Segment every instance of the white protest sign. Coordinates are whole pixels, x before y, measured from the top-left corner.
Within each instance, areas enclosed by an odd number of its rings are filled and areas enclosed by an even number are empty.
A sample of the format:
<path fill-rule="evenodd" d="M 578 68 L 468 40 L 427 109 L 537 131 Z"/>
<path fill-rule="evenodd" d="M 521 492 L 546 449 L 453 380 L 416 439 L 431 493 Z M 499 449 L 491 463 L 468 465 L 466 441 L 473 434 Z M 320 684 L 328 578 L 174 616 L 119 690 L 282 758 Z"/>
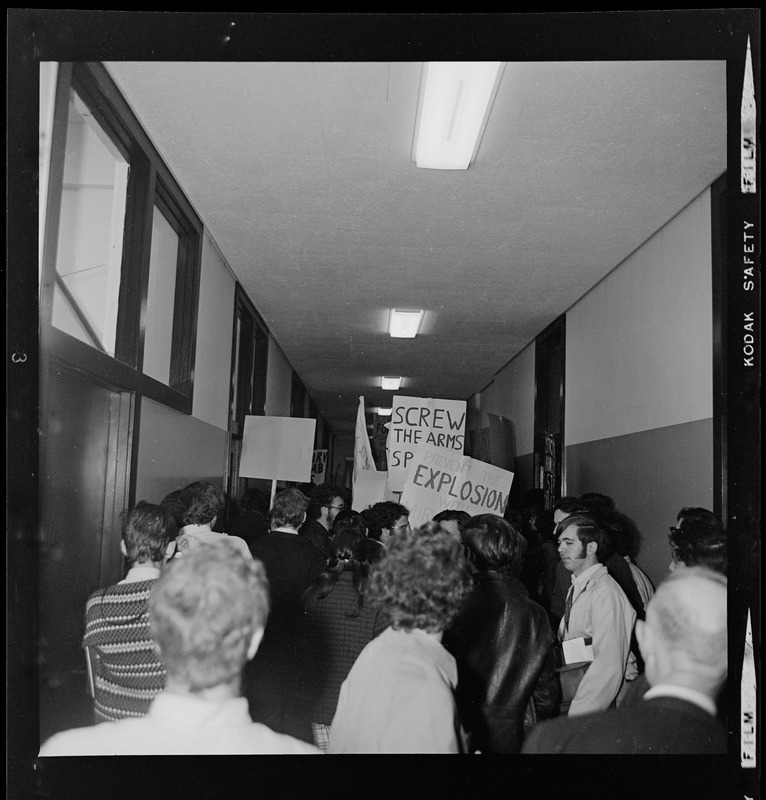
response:
<path fill-rule="evenodd" d="M 310 481 L 312 465 L 316 420 L 308 418 L 278 417 L 247 415 L 245 419 L 239 473 L 241 477 L 260 478 L 306 483 Z"/>
<path fill-rule="evenodd" d="M 385 500 L 386 480 L 387 474 L 385 471 L 373 470 L 360 470 L 353 488 L 352 506 L 355 511 L 360 512 L 372 505 Z"/>
<path fill-rule="evenodd" d="M 484 513 L 491 513 L 502 517 L 506 508 L 514 473 L 444 448 L 434 447 L 421 443 L 415 451 L 407 471 L 407 476 L 400 502 L 410 510 L 410 523 L 414 529 L 432 519 L 436 514 L 445 509 L 464 510 L 473 516 Z"/>
<path fill-rule="evenodd" d="M 327 449 L 313 450 L 313 456 L 311 472 L 311 480 L 318 485 L 325 482 L 326 469 L 328 453 Z"/>
<path fill-rule="evenodd" d="M 464 450 L 466 414 L 466 401 L 395 396 L 392 405 L 392 412 L 387 441 L 388 493 L 402 492 L 408 469 L 416 449 L 421 443 L 444 448 L 462 454 Z"/>

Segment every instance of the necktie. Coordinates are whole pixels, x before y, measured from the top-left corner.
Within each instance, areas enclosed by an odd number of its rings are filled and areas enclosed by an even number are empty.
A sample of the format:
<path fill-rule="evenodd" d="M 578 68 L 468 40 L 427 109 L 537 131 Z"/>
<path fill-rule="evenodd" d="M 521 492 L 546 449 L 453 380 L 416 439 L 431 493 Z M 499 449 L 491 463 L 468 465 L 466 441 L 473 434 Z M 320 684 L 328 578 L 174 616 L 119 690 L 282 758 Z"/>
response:
<path fill-rule="evenodd" d="M 565 624 L 564 631 L 568 631 L 570 616 L 573 600 L 573 595 L 574 585 L 571 585 L 568 592 L 565 603 L 564 620 Z"/>

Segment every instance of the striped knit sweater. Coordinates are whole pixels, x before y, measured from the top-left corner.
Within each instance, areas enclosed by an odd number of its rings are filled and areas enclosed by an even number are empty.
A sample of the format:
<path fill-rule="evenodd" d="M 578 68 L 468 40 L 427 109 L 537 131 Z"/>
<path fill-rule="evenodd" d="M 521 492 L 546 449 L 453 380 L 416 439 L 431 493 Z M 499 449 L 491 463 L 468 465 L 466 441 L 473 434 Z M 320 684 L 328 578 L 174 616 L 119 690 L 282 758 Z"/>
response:
<path fill-rule="evenodd" d="M 97 655 L 94 678 L 95 698 L 95 717 L 97 722 L 117 720 L 128 717 L 141 717 L 147 714 L 152 701 L 165 687 L 166 671 L 156 654 L 150 634 L 147 602 L 154 579 L 117 584 L 97 591 L 87 601 L 83 645 L 93 648 Z"/>

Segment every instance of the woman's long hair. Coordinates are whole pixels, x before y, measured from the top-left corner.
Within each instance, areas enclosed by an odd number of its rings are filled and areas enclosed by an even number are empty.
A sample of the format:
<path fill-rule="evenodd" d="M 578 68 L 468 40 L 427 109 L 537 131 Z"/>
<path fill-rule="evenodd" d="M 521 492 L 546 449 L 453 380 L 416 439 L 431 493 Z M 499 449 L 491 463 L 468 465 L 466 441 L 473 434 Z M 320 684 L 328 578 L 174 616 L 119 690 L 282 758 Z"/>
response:
<path fill-rule="evenodd" d="M 330 557 L 326 568 L 304 592 L 302 598 L 304 604 L 311 600 L 322 600 L 330 595 L 343 572 L 350 571 L 352 576 L 352 583 L 356 591 L 356 604 L 354 610 L 346 613 L 349 618 L 358 617 L 363 607 L 365 586 L 368 574 L 367 554 L 366 525 L 361 515 L 356 514 L 352 516 L 337 519 L 333 527 L 333 539 Z"/>

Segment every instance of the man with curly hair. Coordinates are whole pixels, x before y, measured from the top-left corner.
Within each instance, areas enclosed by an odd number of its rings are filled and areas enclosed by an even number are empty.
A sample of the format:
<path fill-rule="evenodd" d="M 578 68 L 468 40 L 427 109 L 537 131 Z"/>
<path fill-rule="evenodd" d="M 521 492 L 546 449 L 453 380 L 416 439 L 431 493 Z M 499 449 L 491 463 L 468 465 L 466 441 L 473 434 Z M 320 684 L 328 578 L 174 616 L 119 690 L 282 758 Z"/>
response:
<path fill-rule="evenodd" d="M 409 509 L 393 501 L 383 501 L 370 506 L 361 512 L 367 526 L 368 550 L 368 561 L 372 564 L 377 563 L 385 554 L 388 543 L 391 538 L 410 531 L 409 516 Z"/>
<path fill-rule="evenodd" d="M 48 740 L 40 751 L 42 756 L 75 755 L 187 755 L 228 754 L 322 754 L 316 747 L 276 732 L 250 719 L 247 700 L 240 695 L 243 665 L 256 653 L 263 635 L 269 609 L 269 584 L 261 561 L 245 558 L 225 537 L 220 544 L 201 543 L 178 560 L 173 560 L 154 583 L 149 598 L 150 631 L 167 673 L 166 690 L 155 698 L 146 717 L 126 719 L 58 733 Z"/>
<path fill-rule="evenodd" d="M 464 558 L 462 546 L 433 522 L 415 532 L 407 531 L 391 538 L 385 556 L 371 572 L 365 602 L 376 604 L 386 612 L 391 625 L 363 649 L 343 684 L 330 732 L 329 753 L 458 753 L 462 751 L 459 721 L 453 693 L 457 679 L 456 661 L 441 644 L 442 633 L 451 623 L 470 587 L 470 572 Z"/>

